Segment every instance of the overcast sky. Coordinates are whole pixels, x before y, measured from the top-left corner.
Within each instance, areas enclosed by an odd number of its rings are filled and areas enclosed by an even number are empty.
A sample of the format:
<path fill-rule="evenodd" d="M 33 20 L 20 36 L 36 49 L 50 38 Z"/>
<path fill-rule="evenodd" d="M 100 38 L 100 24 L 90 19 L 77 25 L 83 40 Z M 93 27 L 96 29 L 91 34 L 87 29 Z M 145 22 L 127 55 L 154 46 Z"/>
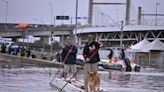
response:
<path fill-rule="evenodd" d="M 53 6 L 53 16 L 60 15 L 67 15 L 74 18 L 75 16 L 75 9 L 76 5 L 75 4 L 76 0 L 5 0 L 8 1 L 8 23 L 33 23 L 37 24 L 39 23 L 50 24 L 51 16 L 51 9 L 50 4 L 54 5 Z M 100 12 L 102 12 L 109 15 L 110 16 L 117 22 L 118 21 L 124 20 L 125 16 L 125 6 L 108 5 L 102 6 L 104 5 L 95 5 L 94 8 L 94 13 L 93 18 L 94 24 L 110 23 L 111 21 L 110 19 L 106 17 L 101 15 Z M 158 13 L 163 14 L 164 14 L 164 0 L 132 0 L 131 5 L 131 20 L 136 20 L 138 6 L 142 6 L 143 12 L 146 13 L 155 13 L 156 8 L 156 2 L 160 3 L 160 5 L 158 5 Z M 78 16 L 83 17 L 87 17 L 88 15 L 88 0 L 77 0 L 79 1 L 78 12 Z M 5 21 L 6 3 L 2 0 L 0 0 L 0 23 L 5 23 Z M 95 2 L 124 2 L 127 0 L 95 0 Z M 60 23 L 67 24 L 71 23 L 71 20 L 63 21 L 59 21 L 59 20 L 54 23 L 58 24 L 62 24 Z M 88 21 L 85 19 L 80 19 L 82 20 L 78 20 L 78 21 L 83 23 L 84 24 Z M 147 18 L 151 19 L 155 19 L 155 17 L 144 17 L 145 19 Z M 157 17 L 159 18 L 163 18 L 164 20 L 164 17 Z M 34 18 L 36 18 L 39 20 L 34 20 Z M 74 20 L 73 18 L 73 22 L 74 24 Z"/>

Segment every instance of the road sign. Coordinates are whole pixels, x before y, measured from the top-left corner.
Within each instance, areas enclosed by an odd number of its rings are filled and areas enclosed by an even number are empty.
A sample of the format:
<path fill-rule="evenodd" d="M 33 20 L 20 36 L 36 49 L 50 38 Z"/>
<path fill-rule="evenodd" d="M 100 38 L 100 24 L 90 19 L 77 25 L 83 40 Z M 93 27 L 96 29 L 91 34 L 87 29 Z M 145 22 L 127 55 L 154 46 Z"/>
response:
<path fill-rule="evenodd" d="M 69 20 L 69 16 L 56 16 L 56 20 Z"/>

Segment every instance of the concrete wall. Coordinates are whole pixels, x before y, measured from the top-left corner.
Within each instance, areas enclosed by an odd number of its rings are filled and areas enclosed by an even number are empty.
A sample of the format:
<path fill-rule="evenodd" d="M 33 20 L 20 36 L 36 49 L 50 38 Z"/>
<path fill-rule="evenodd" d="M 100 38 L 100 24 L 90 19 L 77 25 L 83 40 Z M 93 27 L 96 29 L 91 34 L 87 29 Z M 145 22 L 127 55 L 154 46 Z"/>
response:
<path fill-rule="evenodd" d="M 50 67 L 61 68 L 61 66 L 62 68 L 61 63 L 53 61 L 45 60 L 44 60 L 33 58 L 21 57 L 23 58 L 19 57 L 6 54 L 4 54 L 0 53 L 0 66 L 1 64 L 2 63 L 6 63 L 4 62 L 12 64 L 16 62 L 18 63 L 15 63 L 21 65 L 25 66 L 29 64 L 33 64 L 34 66 L 41 67 Z M 76 65 L 76 68 L 79 69 L 83 69 L 83 66 Z"/>

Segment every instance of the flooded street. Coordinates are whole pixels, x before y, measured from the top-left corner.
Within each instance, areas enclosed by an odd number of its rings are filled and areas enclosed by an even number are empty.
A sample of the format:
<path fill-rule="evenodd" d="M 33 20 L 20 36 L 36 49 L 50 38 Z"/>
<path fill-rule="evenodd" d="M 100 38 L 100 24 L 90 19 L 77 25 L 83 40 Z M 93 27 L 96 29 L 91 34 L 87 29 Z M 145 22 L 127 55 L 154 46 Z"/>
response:
<path fill-rule="evenodd" d="M 54 92 L 50 87 L 48 83 L 49 77 L 48 69 L 46 68 L 18 68 L 16 69 L 1 69 L 0 72 L 0 88 L 1 92 Z"/>
<path fill-rule="evenodd" d="M 141 72 L 126 72 L 114 71 L 106 72 L 102 73 L 101 77 L 102 81 L 102 85 L 105 90 L 112 92 L 163 92 L 164 88 L 164 73 L 156 70 L 157 69 L 152 69 L 148 68 L 150 69 L 142 69 Z"/>
<path fill-rule="evenodd" d="M 164 72 L 161 72 L 160 70 L 149 68 L 143 68 L 142 67 L 141 72 L 130 72 L 110 71 L 99 71 L 99 73 L 101 77 L 101 87 L 104 91 L 111 92 L 163 92 L 164 88 Z M 25 67 L 21 68 L 13 68 L 9 69 L 5 68 L 0 68 L 0 92 L 59 92 L 53 88 L 53 89 L 49 86 L 49 82 L 50 72 L 52 73 L 51 78 L 52 78 L 58 69 L 54 68 L 48 68 L 30 67 Z M 83 82 L 83 71 L 78 72 L 78 76 L 79 80 Z"/>

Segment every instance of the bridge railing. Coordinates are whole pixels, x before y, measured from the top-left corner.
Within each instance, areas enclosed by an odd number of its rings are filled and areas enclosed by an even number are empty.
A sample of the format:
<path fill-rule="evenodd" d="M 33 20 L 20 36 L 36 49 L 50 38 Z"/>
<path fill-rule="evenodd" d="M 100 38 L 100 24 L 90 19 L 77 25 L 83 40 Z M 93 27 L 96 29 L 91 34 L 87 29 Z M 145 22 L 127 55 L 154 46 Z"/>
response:
<path fill-rule="evenodd" d="M 117 26 L 121 26 L 121 21 L 117 22 L 114 23 L 112 22 L 107 23 L 105 22 L 100 25 L 96 25 L 95 23 L 94 27 L 110 27 L 108 26 L 112 27 Z M 141 19 L 141 24 L 139 25 L 144 25 L 155 26 L 155 19 L 143 19 L 142 21 Z M 157 19 L 157 26 L 164 26 L 164 19 Z M 138 25 L 138 24 L 137 20 L 130 20 L 129 25 Z M 123 21 L 124 23 L 125 26 L 125 21 Z M 86 27 L 87 27 L 87 26 L 86 25 Z"/>

